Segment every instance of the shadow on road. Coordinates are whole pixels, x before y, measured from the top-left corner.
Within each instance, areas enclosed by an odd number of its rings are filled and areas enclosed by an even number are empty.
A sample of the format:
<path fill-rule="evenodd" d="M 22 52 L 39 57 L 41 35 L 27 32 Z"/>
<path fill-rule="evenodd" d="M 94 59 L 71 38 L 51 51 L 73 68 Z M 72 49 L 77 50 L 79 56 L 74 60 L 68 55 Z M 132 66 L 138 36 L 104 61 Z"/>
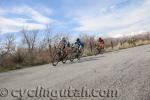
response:
<path fill-rule="evenodd" d="M 148 51 L 144 51 L 146 52 L 150 52 L 150 50 Z"/>
<path fill-rule="evenodd" d="M 76 61 L 71 63 L 76 63 L 76 62 L 80 63 L 84 62 L 89 61 L 99 60 L 99 58 L 104 57 L 106 56 L 92 56 L 94 57 L 84 58 L 84 57 L 79 60 L 81 61 Z"/>
<path fill-rule="evenodd" d="M 76 59 L 72 62 L 71 63 L 68 59 L 69 63 L 62 64 L 64 65 L 68 65 L 72 64 L 85 62 L 88 61 L 101 60 L 99 59 L 106 56 L 102 56 L 96 55 L 98 56 L 85 57 L 83 57 L 79 60 Z M 58 65 L 56 66 L 54 67 L 56 67 L 60 66 Z"/>

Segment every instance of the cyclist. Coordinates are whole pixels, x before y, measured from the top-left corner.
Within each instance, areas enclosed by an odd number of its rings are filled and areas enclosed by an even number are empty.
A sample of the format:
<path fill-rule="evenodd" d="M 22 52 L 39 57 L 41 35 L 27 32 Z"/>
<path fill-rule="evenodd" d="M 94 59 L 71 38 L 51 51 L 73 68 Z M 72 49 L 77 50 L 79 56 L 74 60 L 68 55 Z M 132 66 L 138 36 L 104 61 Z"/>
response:
<path fill-rule="evenodd" d="M 59 47 L 61 48 L 61 52 L 63 55 L 67 53 L 65 50 L 66 47 L 68 47 L 69 43 L 64 36 L 61 41 L 59 43 Z"/>
<path fill-rule="evenodd" d="M 104 49 L 105 44 L 104 40 L 100 37 L 99 36 L 98 43 L 99 48 Z"/>
<path fill-rule="evenodd" d="M 82 41 L 78 38 L 77 37 L 75 44 L 79 46 L 78 47 L 79 51 L 82 51 L 84 49 L 84 45 L 83 41 Z"/>
<path fill-rule="evenodd" d="M 59 46 L 61 46 L 61 49 L 65 49 L 65 47 L 66 47 L 68 42 L 67 41 L 65 37 L 63 37 L 59 43 Z"/>

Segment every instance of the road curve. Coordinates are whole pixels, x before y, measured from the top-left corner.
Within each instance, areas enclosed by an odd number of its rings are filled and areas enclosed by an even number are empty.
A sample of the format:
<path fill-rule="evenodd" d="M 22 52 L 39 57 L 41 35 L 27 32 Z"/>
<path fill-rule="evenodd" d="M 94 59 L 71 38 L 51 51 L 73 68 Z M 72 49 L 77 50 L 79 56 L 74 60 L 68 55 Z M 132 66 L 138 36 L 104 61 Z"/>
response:
<path fill-rule="evenodd" d="M 40 66 L 13 71 L 2 73 L 0 73 L 0 100 L 49 100 L 53 99 L 58 100 L 110 100 L 150 100 L 150 45 L 141 46 L 122 50 L 108 53 L 101 55 L 82 58 L 81 61 L 76 61 L 73 63 L 67 62 L 67 64 L 59 64 L 58 66 L 54 67 L 49 64 Z M 102 94 L 93 94 L 88 97 L 75 96 L 75 97 L 50 97 L 39 96 L 29 97 L 32 95 L 26 95 L 21 98 L 16 90 L 22 89 L 37 89 L 35 88 L 40 87 L 47 88 L 57 90 L 72 88 L 73 89 L 80 90 L 84 87 L 92 91 L 94 89 L 101 90 Z M 115 95 L 111 96 L 105 95 L 109 90 L 114 91 Z M 7 97 L 2 97 L 7 91 Z M 1 90 L 5 88 L 9 91 Z M 15 90 L 14 94 L 13 95 L 12 90 Z M 89 93 L 94 93 L 93 91 Z M 94 92 L 97 93 L 99 92 Z"/>

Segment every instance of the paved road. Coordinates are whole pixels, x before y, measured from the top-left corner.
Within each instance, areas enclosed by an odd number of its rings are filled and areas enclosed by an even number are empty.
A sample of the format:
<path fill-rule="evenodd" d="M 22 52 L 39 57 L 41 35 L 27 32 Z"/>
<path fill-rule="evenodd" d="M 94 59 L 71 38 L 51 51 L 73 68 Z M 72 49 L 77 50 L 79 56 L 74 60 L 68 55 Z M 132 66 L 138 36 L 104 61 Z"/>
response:
<path fill-rule="evenodd" d="M 82 58 L 80 62 L 76 61 L 73 63 L 67 62 L 67 64 L 59 64 L 58 66 L 54 67 L 50 65 L 46 65 L 29 68 L 3 73 L 0 74 L 0 88 L 7 88 L 8 91 L 0 89 L 0 96 L 4 95 L 8 92 L 8 97 L 0 97 L 0 100 L 48 100 L 52 99 L 59 100 L 88 100 L 86 99 L 93 100 L 150 100 L 150 45 L 142 46 L 123 50 L 112 52 L 106 54 L 95 56 L 84 58 Z M 75 96 L 73 97 L 62 97 L 54 98 L 58 96 L 54 91 L 50 91 L 51 89 L 58 90 L 55 92 L 59 93 L 61 89 L 66 89 L 69 96 Z M 42 87 L 48 94 L 53 93 L 50 95 L 46 95 L 46 97 L 40 95 L 40 89 L 43 93 Z M 19 94 L 19 89 L 21 89 L 22 99 L 20 98 L 21 94 Z M 12 97 L 12 95 L 16 96 L 18 97 Z M 37 96 L 35 97 L 28 97 L 30 96 Z M 31 91 L 31 90 L 35 89 L 35 91 Z M 50 92 L 48 93 L 48 89 Z M 72 92 L 69 90 L 73 90 Z M 50 97 L 47 96 L 52 96 Z"/>

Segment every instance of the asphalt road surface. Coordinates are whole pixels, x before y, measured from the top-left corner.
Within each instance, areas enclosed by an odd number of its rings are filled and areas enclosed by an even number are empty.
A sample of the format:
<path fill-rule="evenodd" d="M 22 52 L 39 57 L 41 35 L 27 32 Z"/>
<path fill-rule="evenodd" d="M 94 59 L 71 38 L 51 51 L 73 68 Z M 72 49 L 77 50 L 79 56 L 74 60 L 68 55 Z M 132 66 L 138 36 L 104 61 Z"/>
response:
<path fill-rule="evenodd" d="M 150 45 L 141 46 L 122 50 L 108 53 L 101 55 L 89 57 L 82 58 L 81 61 L 75 61 L 74 63 L 70 63 L 69 61 L 65 64 L 60 63 L 58 66 L 54 67 L 50 64 L 29 68 L 13 71 L 2 73 L 0 75 L 0 100 L 53 100 L 51 99 L 58 100 L 115 100 L 150 100 Z"/>

